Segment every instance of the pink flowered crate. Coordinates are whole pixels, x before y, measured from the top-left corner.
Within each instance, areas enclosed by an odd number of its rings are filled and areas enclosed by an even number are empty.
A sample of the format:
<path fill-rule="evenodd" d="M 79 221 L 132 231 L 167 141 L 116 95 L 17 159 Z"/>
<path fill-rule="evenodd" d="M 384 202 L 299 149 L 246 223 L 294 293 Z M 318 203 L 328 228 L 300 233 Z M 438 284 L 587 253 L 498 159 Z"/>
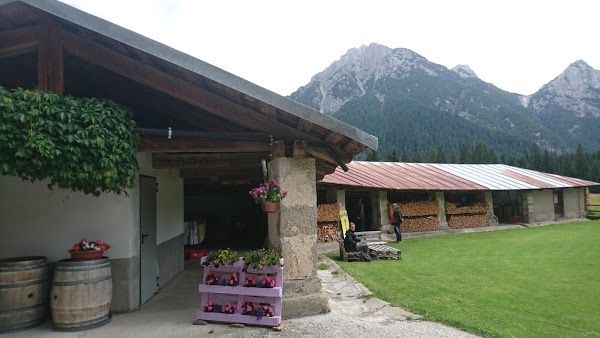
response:
<path fill-rule="evenodd" d="M 212 265 L 204 266 L 203 278 L 199 285 L 199 290 L 202 299 L 200 308 L 197 313 L 197 319 L 220 322 L 237 323 L 272 327 L 281 324 L 283 273 L 283 267 L 275 267 L 258 270 L 249 268 L 247 273 L 243 271 L 244 263 L 242 257 L 240 260 L 231 265 L 222 265 L 216 268 Z M 242 305 L 247 302 L 251 302 L 257 304 L 267 304 L 272 310 L 273 317 L 265 316 L 260 317 L 242 314 Z M 219 285 L 207 285 L 206 282 L 208 274 L 217 274 L 220 276 L 230 276 L 235 272 L 239 279 L 239 285 L 235 286 Z M 235 302 L 236 305 L 234 314 L 229 314 L 203 311 L 208 302 L 212 302 L 221 305 L 228 302 Z M 275 286 L 273 288 L 253 287 L 247 287 L 243 286 L 247 274 L 255 278 L 259 282 L 266 277 L 273 278 Z M 203 264 L 206 258 L 202 256 L 201 263 Z M 282 266 L 284 262 L 283 259 L 280 260 Z"/>

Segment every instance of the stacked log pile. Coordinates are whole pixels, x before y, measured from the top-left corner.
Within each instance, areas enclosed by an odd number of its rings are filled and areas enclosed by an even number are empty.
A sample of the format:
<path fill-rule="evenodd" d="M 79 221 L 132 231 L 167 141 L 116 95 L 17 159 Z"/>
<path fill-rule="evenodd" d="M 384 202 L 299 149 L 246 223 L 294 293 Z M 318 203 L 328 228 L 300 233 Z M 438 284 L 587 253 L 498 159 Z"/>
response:
<path fill-rule="evenodd" d="M 332 204 L 322 204 L 317 206 L 317 222 L 336 222 L 340 220 L 340 212 L 339 205 L 336 203 Z"/>
<path fill-rule="evenodd" d="M 319 222 L 317 228 L 317 242 L 320 243 L 332 242 L 337 240 L 339 237 L 338 232 L 339 225 L 338 227 L 339 222 Z"/>
<path fill-rule="evenodd" d="M 445 205 L 447 215 L 473 214 L 487 214 L 488 210 L 488 203 L 477 203 L 469 205 L 463 206 L 456 203 L 452 203 L 446 202 Z"/>
<path fill-rule="evenodd" d="M 340 214 L 339 205 L 336 203 L 332 204 L 322 204 L 317 206 L 317 243 L 323 243 L 335 241 L 339 238 L 338 232 L 340 231 L 339 224 L 340 218 Z"/>
<path fill-rule="evenodd" d="M 439 225 L 438 218 L 434 216 L 427 217 L 409 218 L 405 217 L 401 227 L 402 227 L 402 232 L 412 232 L 433 231 L 440 229 Z"/>
<path fill-rule="evenodd" d="M 488 226 L 488 203 L 477 203 L 465 206 L 454 203 L 447 202 L 445 205 L 448 224 L 451 228 L 456 229 L 479 227 Z"/>
<path fill-rule="evenodd" d="M 402 226 L 402 232 L 409 232 L 430 231 L 439 230 L 440 228 L 437 216 L 439 212 L 439 206 L 436 200 L 430 201 L 414 201 L 398 203 L 404 219 Z M 390 218 L 393 213 L 392 204 L 388 204 L 388 211 Z"/>

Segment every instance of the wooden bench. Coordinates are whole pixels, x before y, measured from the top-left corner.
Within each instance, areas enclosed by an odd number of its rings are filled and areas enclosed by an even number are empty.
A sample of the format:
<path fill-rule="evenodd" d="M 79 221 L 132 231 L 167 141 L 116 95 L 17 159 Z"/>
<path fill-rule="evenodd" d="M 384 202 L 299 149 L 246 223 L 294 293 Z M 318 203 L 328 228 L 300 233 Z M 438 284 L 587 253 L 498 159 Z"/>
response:
<path fill-rule="evenodd" d="M 381 231 L 365 231 L 363 232 L 355 232 L 355 236 L 363 242 L 366 242 L 368 246 L 370 256 L 374 259 L 401 259 L 401 251 L 386 245 L 386 241 L 382 241 L 381 235 Z M 338 241 L 341 261 L 360 261 L 360 252 L 346 252 L 345 250 L 343 237 L 340 232 Z"/>

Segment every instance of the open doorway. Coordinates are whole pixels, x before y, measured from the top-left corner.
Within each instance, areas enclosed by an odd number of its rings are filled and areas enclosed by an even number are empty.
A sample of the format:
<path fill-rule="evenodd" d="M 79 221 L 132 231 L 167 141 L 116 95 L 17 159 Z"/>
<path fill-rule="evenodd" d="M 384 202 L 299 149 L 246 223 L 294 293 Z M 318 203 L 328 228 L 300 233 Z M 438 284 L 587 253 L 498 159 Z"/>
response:
<path fill-rule="evenodd" d="M 214 249 L 230 248 L 236 250 L 249 250 L 264 247 L 266 243 L 267 233 L 267 216 L 261 210 L 260 205 L 255 204 L 247 192 L 253 187 L 244 185 L 205 185 L 185 184 L 184 193 L 184 217 L 186 222 L 194 221 L 199 225 L 197 247 L 209 250 Z M 190 249 L 191 244 L 187 243 L 186 249 Z"/>
<path fill-rule="evenodd" d="M 357 221 L 358 216 L 360 212 L 360 203 L 364 211 L 364 228 L 362 231 L 369 231 L 373 230 L 372 217 L 371 217 L 373 212 L 371 206 L 370 194 L 367 192 L 347 191 L 345 196 L 346 202 L 346 208 L 348 212 L 349 221 L 355 223 L 357 227 L 357 231 L 361 231 L 361 230 Z"/>

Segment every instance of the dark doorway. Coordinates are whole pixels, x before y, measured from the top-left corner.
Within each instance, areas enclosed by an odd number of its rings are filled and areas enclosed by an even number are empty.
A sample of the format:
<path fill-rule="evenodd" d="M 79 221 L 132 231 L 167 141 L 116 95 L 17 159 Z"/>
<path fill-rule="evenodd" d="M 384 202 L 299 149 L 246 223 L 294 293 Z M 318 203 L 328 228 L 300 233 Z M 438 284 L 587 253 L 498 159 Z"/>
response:
<path fill-rule="evenodd" d="M 214 249 L 230 248 L 237 250 L 246 250 L 264 247 L 266 243 L 267 231 L 267 216 L 248 194 L 252 186 L 194 185 L 185 184 L 184 201 L 184 216 L 186 221 L 196 221 L 203 227 L 204 239 L 197 246 L 201 248 Z"/>
<path fill-rule="evenodd" d="M 369 231 L 373 229 L 372 218 L 372 213 L 370 195 L 368 192 L 355 192 L 347 191 L 345 196 L 346 202 L 346 208 L 348 212 L 349 221 L 352 222 L 357 223 L 357 217 L 359 213 L 359 200 L 363 199 L 362 200 L 364 211 L 364 227 L 363 231 Z"/>
<path fill-rule="evenodd" d="M 564 217 L 564 208 L 563 195 L 563 191 L 561 190 L 556 190 L 554 191 L 553 192 L 553 198 L 554 208 L 555 218 L 560 218 Z"/>

